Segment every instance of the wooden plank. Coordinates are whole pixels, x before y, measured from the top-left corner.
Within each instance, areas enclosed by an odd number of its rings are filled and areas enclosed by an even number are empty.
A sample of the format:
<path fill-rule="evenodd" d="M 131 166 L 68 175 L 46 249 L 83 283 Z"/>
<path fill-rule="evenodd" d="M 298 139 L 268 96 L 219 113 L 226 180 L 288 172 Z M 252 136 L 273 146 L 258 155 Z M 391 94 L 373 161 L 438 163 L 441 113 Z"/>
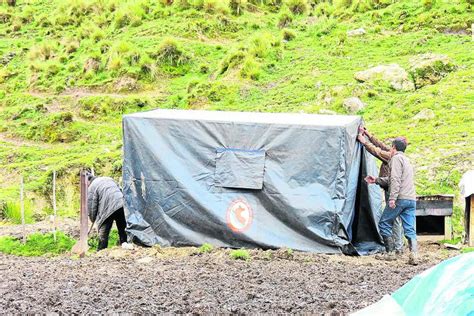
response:
<path fill-rule="evenodd" d="M 469 238 L 468 243 L 469 247 L 474 247 L 474 194 L 470 196 L 470 210 L 468 210 L 469 212 L 469 224 L 468 229 L 469 227 L 468 234 Z"/>
<path fill-rule="evenodd" d="M 444 221 L 445 219 L 445 235 L 444 239 L 449 240 L 451 240 L 453 237 L 452 223 L 451 216 L 445 216 Z"/>

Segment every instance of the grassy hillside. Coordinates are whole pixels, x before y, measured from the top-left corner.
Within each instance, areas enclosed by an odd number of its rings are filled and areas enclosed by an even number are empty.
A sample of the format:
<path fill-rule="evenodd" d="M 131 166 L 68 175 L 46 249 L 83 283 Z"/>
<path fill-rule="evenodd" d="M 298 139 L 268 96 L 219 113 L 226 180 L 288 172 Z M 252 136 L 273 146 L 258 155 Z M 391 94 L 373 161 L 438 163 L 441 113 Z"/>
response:
<path fill-rule="evenodd" d="M 51 176 L 53 168 L 59 172 L 59 206 L 62 214 L 74 214 L 77 209 L 77 173 L 80 167 L 94 167 L 98 173 L 119 176 L 121 171 L 121 114 L 157 108 L 320 113 L 348 113 L 343 103 L 347 97 L 359 97 L 367 106 L 357 113 L 363 116 L 369 129 L 384 140 L 405 134 L 411 143 L 408 152 L 416 164 L 418 193 L 455 193 L 462 172 L 474 168 L 474 43 L 471 39 L 470 27 L 474 20 L 472 0 L 443 1 L 437 0 L 409 1 L 374 0 L 229 0 L 145 0 L 129 1 L 107 0 L 74 0 L 18 1 L 16 7 L 0 6 L 0 201 L 17 201 L 19 176 L 23 174 L 36 215 L 44 215 L 50 212 Z M 424 53 L 445 54 L 456 67 L 438 82 L 409 91 L 397 91 L 384 81 L 359 82 L 354 79 L 354 73 L 379 65 L 397 64 L 409 71 L 411 59 Z M 348 31 L 364 27 L 365 35 L 349 36 Z"/>

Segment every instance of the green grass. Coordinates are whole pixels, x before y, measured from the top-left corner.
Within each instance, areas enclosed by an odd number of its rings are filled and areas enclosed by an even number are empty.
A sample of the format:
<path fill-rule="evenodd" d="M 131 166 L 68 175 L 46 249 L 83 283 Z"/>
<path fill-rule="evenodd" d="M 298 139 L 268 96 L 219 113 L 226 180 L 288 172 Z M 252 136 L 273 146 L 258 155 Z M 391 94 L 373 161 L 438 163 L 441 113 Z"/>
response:
<path fill-rule="evenodd" d="M 441 240 L 440 243 L 443 244 L 450 244 L 455 245 L 461 243 L 462 239 L 461 237 L 456 237 L 456 238 L 448 240 L 444 239 L 446 240 Z"/>
<path fill-rule="evenodd" d="M 461 253 L 465 253 L 474 252 L 474 247 L 464 247 L 466 248 L 462 248 Z"/>
<path fill-rule="evenodd" d="M 230 257 L 235 260 L 243 260 L 245 261 L 250 260 L 250 256 L 249 252 L 245 249 L 235 249 L 230 252 Z"/>
<path fill-rule="evenodd" d="M 207 243 L 203 244 L 200 248 L 199 246 L 198 252 L 202 254 L 207 253 L 211 253 L 214 249 L 214 247 L 210 244 Z"/>
<path fill-rule="evenodd" d="M 75 242 L 75 240 L 66 235 L 58 230 L 57 235 L 57 239 L 55 243 L 53 233 L 49 233 L 45 234 L 37 233 L 28 236 L 25 245 L 20 240 L 9 236 L 4 236 L 0 237 L 0 252 L 13 255 L 24 256 L 59 255 L 70 251 Z"/>
<path fill-rule="evenodd" d="M 368 106 L 359 112 L 372 132 L 384 140 L 403 134 L 409 139 L 408 155 L 415 164 L 417 194 L 458 194 L 459 179 L 464 172 L 473 168 L 474 138 L 472 105 L 474 101 L 474 46 L 470 34 L 470 25 L 474 22 L 473 5 L 464 0 L 445 1 L 375 0 L 328 1 L 287 0 L 283 1 L 166 1 L 138 0 L 133 2 L 113 0 L 26 0 L 13 8 L 0 4 L 0 128 L 0 201 L 17 202 L 18 183 L 11 181 L 12 175 L 24 174 L 26 190 L 34 202 L 35 214 L 47 215 L 51 208 L 51 176 L 53 168 L 58 172 L 58 209 L 63 216 L 77 216 L 78 204 L 77 174 L 82 167 L 93 167 L 98 174 L 120 177 L 122 148 L 121 118 L 123 114 L 160 108 L 272 112 L 296 112 L 317 113 L 328 110 L 343 114 L 348 113 L 342 105 L 345 98 L 357 96 Z M 381 83 L 357 83 L 353 73 L 376 65 L 396 63 L 408 71 L 411 58 L 424 53 L 446 54 L 458 67 L 438 83 L 407 92 L 398 92 Z M 457 198 L 453 221 L 455 232 L 461 232 L 462 207 Z M 425 109 L 433 110 L 435 118 L 419 122 L 412 117 Z M 367 32 L 363 37 L 348 37 L 346 32 L 361 27 Z"/>
<path fill-rule="evenodd" d="M 118 245 L 119 241 L 118 229 L 112 229 L 109 235 L 108 246 L 108 248 L 112 248 Z M 89 251 L 93 252 L 97 251 L 98 243 L 98 235 L 94 235 L 88 239 Z"/>
<path fill-rule="evenodd" d="M 21 210 L 21 206 L 20 202 L 9 201 L 4 203 L 1 207 L 1 217 L 7 220 L 12 223 L 17 224 L 22 224 Z M 24 201 L 24 214 L 25 224 L 29 224 L 34 222 L 33 214 L 34 215 L 32 203 L 29 201 Z"/>

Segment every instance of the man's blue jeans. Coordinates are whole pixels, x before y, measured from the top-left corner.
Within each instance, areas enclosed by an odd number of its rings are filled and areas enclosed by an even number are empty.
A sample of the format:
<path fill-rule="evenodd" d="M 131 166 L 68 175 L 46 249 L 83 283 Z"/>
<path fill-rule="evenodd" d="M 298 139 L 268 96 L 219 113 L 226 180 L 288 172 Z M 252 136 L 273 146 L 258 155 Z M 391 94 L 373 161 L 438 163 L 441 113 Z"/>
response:
<path fill-rule="evenodd" d="M 416 209 L 416 200 L 411 200 L 400 199 L 396 201 L 396 207 L 393 209 L 389 207 L 388 202 L 383 212 L 379 222 L 379 228 L 380 232 L 383 237 L 388 237 L 392 236 L 392 232 L 393 226 L 395 219 L 399 216 L 401 219 L 406 239 L 416 239 L 416 217 L 415 213 Z"/>

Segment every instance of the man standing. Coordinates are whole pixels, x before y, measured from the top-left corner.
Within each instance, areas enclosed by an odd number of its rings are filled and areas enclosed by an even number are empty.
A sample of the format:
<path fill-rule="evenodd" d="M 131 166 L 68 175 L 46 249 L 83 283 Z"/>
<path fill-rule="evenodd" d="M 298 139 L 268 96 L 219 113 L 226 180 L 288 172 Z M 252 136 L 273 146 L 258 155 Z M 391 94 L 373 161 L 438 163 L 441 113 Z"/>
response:
<path fill-rule="evenodd" d="M 379 172 L 379 177 L 383 178 L 385 177 L 389 177 L 390 173 L 389 162 L 392 156 L 391 151 L 391 147 L 387 145 L 380 141 L 365 129 L 362 126 L 359 130 L 358 140 L 365 148 L 368 152 L 377 158 L 382 162 Z M 393 228 L 393 237 L 395 248 L 396 253 L 399 254 L 403 253 L 403 248 L 404 244 L 402 234 L 402 225 L 400 217 L 396 217 Z M 381 186 L 384 191 L 385 202 L 387 205 L 389 200 L 388 195 L 388 186 Z"/>
<path fill-rule="evenodd" d="M 406 238 L 407 238 L 410 250 L 409 264 L 417 265 L 417 251 L 416 228 L 415 230 L 416 220 L 415 212 L 416 210 L 416 196 L 414 184 L 414 170 L 409 160 L 404 153 L 407 146 L 403 138 L 397 138 L 393 141 L 391 151 L 392 157 L 389 163 L 390 171 L 389 177 L 379 177 L 367 176 L 366 181 L 370 184 L 376 183 L 381 186 L 389 186 L 389 201 L 382 214 L 379 224 L 379 229 L 384 241 L 387 254 L 385 260 L 395 260 L 394 247 L 392 232 L 393 223 L 397 217 L 401 218 Z"/>
<path fill-rule="evenodd" d="M 126 223 L 123 206 L 123 195 L 121 190 L 117 183 L 112 178 L 106 177 L 96 177 L 89 175 L 88 179 L 89 183 L 88 192 L 88 214 L 91 221 L 96 223 L 99 231 L 99 242 L 97 251 L 107 248 L 109 234 L 114 220 L 115 220 L 119 235 L 120 244 L 121 244 L 127 241 L 127 236 L 125 231 Z"/>

